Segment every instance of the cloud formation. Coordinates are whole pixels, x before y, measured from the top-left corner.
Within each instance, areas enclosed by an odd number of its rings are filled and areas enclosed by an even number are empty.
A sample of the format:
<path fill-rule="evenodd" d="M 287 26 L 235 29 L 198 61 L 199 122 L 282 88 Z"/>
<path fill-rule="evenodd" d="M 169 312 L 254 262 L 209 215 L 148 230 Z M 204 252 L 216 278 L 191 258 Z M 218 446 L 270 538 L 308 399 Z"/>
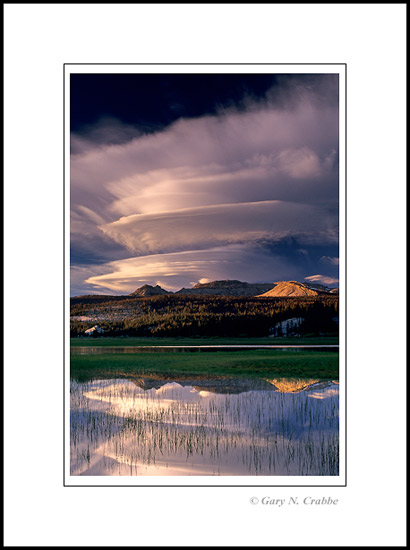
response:
<path fill-rule="evenodd" d="M 252 246 L 248 245 L 231 245 L 229 246 L 211 248 L 207 250 L 196 250 L 174 253 L 157 254 L 146 256 L 128 258 L 112 262 L 92 268 L 92 276 L 85 277 L 90 273 L 89 268 L 81 267 L 75 271 L 75 280 L 79 286 L 81 279 L 85 279 L 85 290 L 90 293 L 112 292 L 122 294 L 127 294 L 146 283 L 154 286 L 158 284 L 167 290 L 176 291 L 182 287 L 180 274 L 184 274 L 185 286 L 190 286 L 197 282 L 208 282 L 213 280 L 230 279 L 238 279 L 243 281 L 266 282 L 274 282 L 274 276 L 283 279 L 289 276 L 294 279 L 302 279 L 305 266 L 294 265 L 287 257 L 279 255 L 272 255 L 269 249 L 261 245 Z M 76 285 L 73 294 L 77 293 Z"/>
<path fill-rule="evenodd" d="M 207 261 L 211 261 L 211 250 L 243 244 L 246 249 L 293 239 L 309 258 L 309 246 L 333 246 L 335 250 L 322 256 L 336 257 L 338 234 L 338 108 L 334 79 L 325 76 L 313 82 L 301 79 L 298 86 L 271 89 L 263 99 L 246 98 L 239 110 L 233 107 L 211 116 L 179 120 L 158 132 L 145 133 L 112 119 L 102 121 L 81 135 L 72 134 L 71 181 L 71 234 L 72 256 L 78 266 L 87 264 L 111 266 L 117 292 L 126 287 L 132 264 L 141 272 L 141 265 L 129 255 L 145 257 L 148 266 L 150 255 L 203 251 L 208 251 Z M 194 279 L 185 266 L 173 263 L 172 272 L 182 287 Z M 99 285 L 102 280 L 90 276 L 87 284 Z M 298 271 L 299 253 L 294 256 L 293 271 Z M 227 274 L 220 270 L 220 278 L 229 278 Z M 117 282 L 121 272 L 124 285 Z M 268 280 L 279 279 L 274 272 Z M 200 277 L 209 277 L 204 273 L 194 272 Z M 269 254 L 275 256 L 274 245 Z M 162 269 L 156 259 L 155 268 Z"/>
<path fill-rule="evenodd" d="M 325 242 L 337 242 L 337 227 L 331 215 L 319 207 L 302 204 L 277 201 L 264 201 L 260 202 L 229 204 L 190 208 L 169 212 L 163 212 L 152 214 L 140 214 L 124 217 L 117 221 L 101 227 L 105 234 L 138 255 L 143 255 L 197 249 L 205 249 L 217 245 L 269 241 L 274 242 L 290 236 L 296 236 L 300 243 Z"/>
<path fill-rule="evenodd" d="M 339 259 L 338 257 L 322 256 L 321 259 L 323 262 L 338 266 L 339 264 Z"/>
<path fill-rule="evenodd" d="M 338 278 L 317 274 L 315 275 L 305 277 L 305 281 L 306 280 L 312 283 L 321 283 L 327 285 L 334 285 L 338 283 L 339 282 Z"/>

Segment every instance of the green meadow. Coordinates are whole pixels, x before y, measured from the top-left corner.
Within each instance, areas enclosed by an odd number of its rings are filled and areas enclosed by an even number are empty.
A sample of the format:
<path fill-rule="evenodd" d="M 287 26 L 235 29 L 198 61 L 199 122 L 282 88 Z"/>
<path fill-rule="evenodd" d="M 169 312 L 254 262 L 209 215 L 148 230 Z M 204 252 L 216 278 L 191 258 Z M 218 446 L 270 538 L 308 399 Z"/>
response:
<path fill-rule="evenodd" d="M 199 351 L 190 353 L 172 352 L 150 353 L 152 352 L 126 353 L 116 354 L 112 353 L 92 355 L 71 355 L 70 376 L 80 381 L 92 379 L 111 378 L 117 376 L 122 377 L 138 375 L 160 374 L 170 376 L 197 376 L 211 378 L 230 376 L 274 378 L 282 377 L 297 378 L 339 379 L 339 352 L 288 349 L 284 350 L 272 350 L 258 349 L 254 350 L 203 352 Z"/>

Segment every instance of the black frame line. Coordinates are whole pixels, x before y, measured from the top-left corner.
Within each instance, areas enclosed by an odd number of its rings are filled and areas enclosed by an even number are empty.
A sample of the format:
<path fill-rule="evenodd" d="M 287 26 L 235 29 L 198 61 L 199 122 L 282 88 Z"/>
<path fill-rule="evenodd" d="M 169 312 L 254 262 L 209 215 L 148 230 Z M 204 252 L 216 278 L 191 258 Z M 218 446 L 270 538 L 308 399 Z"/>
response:
<path fill-rule="evenodd" d="M 65 457 L 66 453 L 65 444 L 65 401 L 66 397 L 65 386 L 65 352 L 66 348 L 65 335 L 66 331 L 65 322 L 66 314 L 65 309 L 66 305 L 65 292 L 65 283 L 66 285 L 65 276 L 66 272 L 65 259 L 65 246 L 66 248 L 65 240 L 65 217 L 66 213 L 65 202 L 65 67 L 63 64 L 63 484 L 65 487 Z"/>
<path fill-rule="evenodd" d="M 344 65 L 347 67 L 347 63 L 280 63 L 216 63 L 72 63 L 68 62 L 63 64 L 63 66 L 74 65 L 88 65 L 92 66 L 101 65 L 107 66 L 108 65 L 133 65 L 131 66 L 140 65 L 146 66 L 165 65 L 178 66 L 182 65 L 184 66 L 188 65 L 192 66 L 203 65 L 213 66 L 218 65 L 227 65 L 231 66 L 242 65 L 265 65 L 269 66 L 276 65 L 287 65 L 285 66 L 294 65 L 307 65 L 309 66 L 314 65 L 318 66 L 319 65 Z"/>
<path fill-rule="evenodd" d="M 347 63 L 286 63 L 281 63 L 63 63 L 63 70 L 63 487 L 111 487 L 154 488 L 181 487 L 188 488 L 192 487 L 215 488 L 221 487 L 256 488 L 268 487 L 283 488 L 304 488 L 312 487 L 347 488 L 347 482 Z M 345 224 L 345 299 L 344 303 L 345 307 L 345 345 L 344 349 L 345 355 L 345 432 L 344 436 L 345 444 L 345 479 L 343 485 L 232 485 L 205 485 L 183 484 L 152 485 L 144 484 L 120 485 L 112 484 L 106 485 L 66 484 L 65 474 L 66 458 L 66 440 L 65 427 L 66 415 L 65 406 L 66 394 L 65 387 L 66 365 L 65 357 L 66 353 L 66 341 L 65 337 L 66 327 L 66 298 L 65 294 L 66 274 L 66 263 L 65 259 L 66 247 L 65 222 L 66 222 L 65 195 L 66 190 L 65 171 L 66 162 L 65 153 L 65 132 L 66 128 L 65 101 L 65 66 L 83 66 L 85 65 L 92 66 L 182 66 L 269 66 L 269 67 L 286 65 L 309 66 L 344 66 L 345 88 L 344 92 L 345 116 L 344 124 L 345 132 L 345 167 L 344 179 L 345 187 L 345 210 L 344 214 Z M 106 73 L 110 74 L 133 74 L 131 73 Z M 159 74 L 157 73 L 137 73 L 141 74 Z M 186 73 L 169 73 L 173 74 L 188 74 Z M 203 74 L 216 74 L 214 73 L 199 73 Z M 93 75 L 102 73 L 89 73 Z"/>

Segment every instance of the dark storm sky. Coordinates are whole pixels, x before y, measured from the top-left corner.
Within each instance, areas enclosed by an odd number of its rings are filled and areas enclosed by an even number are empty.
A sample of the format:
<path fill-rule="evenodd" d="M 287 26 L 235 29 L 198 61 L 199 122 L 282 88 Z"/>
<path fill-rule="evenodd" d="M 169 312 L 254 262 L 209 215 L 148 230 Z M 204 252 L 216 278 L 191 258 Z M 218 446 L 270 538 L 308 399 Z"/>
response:
<path fill-rule="evenodd" d="M 277 76 L 269 75 L 212 75 L 208 74 L 198 75 L 194 74 L 178 75 L 149 74 L 145 75 L 121 74 L 72 74 L 71 79 L 71 131 L 76 132 L 86 131 L 87 125 L 94 124 L 102 117 L 113 117 L 125 124 L 134 125 L 138 128 L 144 127 L 148 130 L 154 128 L 158 130 L 182 117 L 190 118 L 216 114 L 221 107 L 240 106 L 246 96 L 261 98 L 277 82 Z"/>
<path fill-rule="evenodd" d="M 285 279 L 326 283 L 337 287 L 338 275 L 338 75 L 247 75 L 73 74 L 70 83 L 71 163 L 71 294 L 98 293 L 128 293 L 145 283 L 158 284 L 173 291 L 200 281 L 220 279 L 238 279 L 250 282 L 272 282 Z"/>

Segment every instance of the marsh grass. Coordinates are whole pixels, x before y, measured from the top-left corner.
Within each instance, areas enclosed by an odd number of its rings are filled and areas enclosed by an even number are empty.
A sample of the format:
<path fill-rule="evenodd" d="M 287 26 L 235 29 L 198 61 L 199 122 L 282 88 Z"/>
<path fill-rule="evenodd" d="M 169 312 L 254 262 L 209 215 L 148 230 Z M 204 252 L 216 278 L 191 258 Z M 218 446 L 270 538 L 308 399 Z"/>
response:
<path fill-rule="evenodd" d="M 284 393 L 273 391 L 251 391 L 238 394 L 214 394 L 210 392 L 199 392 L 192 387 L 183 387 L 177 383 L 165 384 L 161 389 L 143 390 L 128 380 L 91 381 L 83 383 L 71 380 L 71 470 L 73 475 L 152 475 L 159 472 L 163 475 L 338 475 L 338 393 L 335 385 L 330 382 L 314 392 Z"/>

